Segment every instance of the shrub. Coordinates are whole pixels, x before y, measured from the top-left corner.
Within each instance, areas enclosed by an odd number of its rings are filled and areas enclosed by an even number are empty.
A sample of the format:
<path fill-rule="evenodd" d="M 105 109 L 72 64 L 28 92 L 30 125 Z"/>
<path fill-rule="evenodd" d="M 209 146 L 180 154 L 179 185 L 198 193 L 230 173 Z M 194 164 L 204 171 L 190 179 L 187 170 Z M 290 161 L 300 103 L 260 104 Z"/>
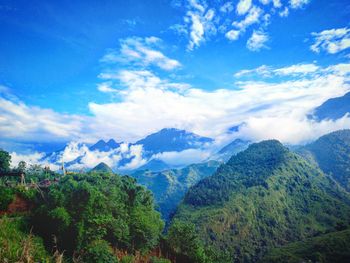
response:
<path fill-rule="evenodd" d="M 117 263 L 118 261 L 116 256 L 114 255 L 109 243 L 103 240 L 96 240 L 88 245 L 85 250 L 83 254 L 83 262 L 90 263 Z"/>
<path fill-rule="evenodd" d="M 0 210 L 6 210 L 11 202 L 14 200 L 15 195 L 13 190 L 7 187 L 1 186 L 0 187 Z"/>

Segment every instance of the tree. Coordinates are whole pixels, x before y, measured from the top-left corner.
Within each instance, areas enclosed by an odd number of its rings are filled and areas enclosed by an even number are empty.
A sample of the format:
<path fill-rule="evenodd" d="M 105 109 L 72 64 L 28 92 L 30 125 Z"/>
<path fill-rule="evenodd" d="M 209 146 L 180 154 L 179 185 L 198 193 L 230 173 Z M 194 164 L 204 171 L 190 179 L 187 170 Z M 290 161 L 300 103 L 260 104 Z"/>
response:
<path fill-rule="evenodd" d="M 20 172 L 25 172 L 26 170 L 27 165 L 25 161 L 21 161 L 18 163 L 17 170 Z"/>
<path fill-rule="evenodd" d="M 6 172 L 10 170 L 10 167 L 11 157 L 8 152 L 4 151 L 5 150 L 0 149 L 0 172 Z"/>
<path fill-rule="evenodd" d="M 198 263 L 207 262 L 206 256 L 204 252 L 204 248 L 196 232 L 194 224 L 182 222 L 183 221 L 174 220 L 168 231 L 168 243 L 170 247 L 176 254 L 183 255 L 187 256 L 189 258 L 189 262 L 194 262 Z"/>

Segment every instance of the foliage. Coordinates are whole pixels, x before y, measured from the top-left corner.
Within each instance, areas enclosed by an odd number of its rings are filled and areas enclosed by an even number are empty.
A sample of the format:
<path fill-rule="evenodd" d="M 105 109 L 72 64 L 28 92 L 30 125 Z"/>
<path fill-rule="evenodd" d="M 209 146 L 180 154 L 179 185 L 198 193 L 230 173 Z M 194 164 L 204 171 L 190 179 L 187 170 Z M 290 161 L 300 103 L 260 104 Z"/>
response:
<path fill-rule="evenodd" d="M 164 220 L 168 221 L 172 213 L 174 213 L 178 204 L 180 203 L 188 189 L 200 180 L 213 174 L 216 170 L 220 163 L 216 161 L 210 161 L 205 163 L 193 164 L 180 169 L 176 169 L 164 170 L 160 172 L 154 172 L 147 170 L 138 171 L 132 174 L 133 177 L 137 179 L 137 182 L 145 186 L 153 192 L 160 211 Z"/>
<path fill-rule="evenodd" d="M 36 195 L 35 206 L 31 219 L 35 232 L 43 237 L 47 245 L 53 247 L 52 236 L 56 236 L 58 248 L 72 255 L 74 251 L 82 251 L 93 244 L 107 244 L 133 253 L 137 250 L 145 252 L 157 245 L 164 225 L 160 218 L 159 213 L 155 211 L 152 194 L 137 184 L 131 177 L 106 174 L 92 173 L 94 174 L 76 174 L 63 177 L 60 182 L 44 190 Z"/>
<path fill-rule="evenodd" d="M 300 153 L 309 160 L 317 164 L 325 173 L 329 174 L 338 182 L 348 191 L 350 191 L 350 130 L 341 130 L 323 136 L 314 142 L 298 150 Z"/>
<path fill-rule="evenodd" d="M 194 224 L 189 224 L 176 220 L 175 220 L 170 227 L 168 231 L 167 240 L 169 247 L 177 254 L 186 256 L 190 262 L 198 263 L 207 261 L 205 255 L 203 246 L 196 232 Z"/>
<path fill-rule="evenodd" d="M 151 259 L 151 263 L 171 263 L 171 261 L 167 259 L 162 258 L 152 257 Z"/>
<path fill-rule="evenodd" d="M 256 262 L 270 248 L 316 235 L 335 228 L 340 224 L 348 225 L 350 216 L 350 195 L 338 186 L 332 179 L 325 175 L 316 167 L 297 155 L 291 152 L 276 141 L 267 141 L 251 145 L 247 150 L 232 157 L 227 164 L 221 166 L 215 174 L 201 181 L 190 189 L 183 202 L 179 207 L 174 218 L 183 222 L 194 223 L 201 239 L 204 243 L 206 255 L 217 259 L 212 262 Z"/>
<path fill-rule="evenodd" d="M 116 256 L 114 255 L 109 243 L 106 241 L 102 240 L 92 241 L 89 245 L 88 244 L 84 250 L 83 258 L 83 262 L 88 263 L 117 263 L 118 261 Z"/>
<path fill-rule="evenodd" d="M 134 256 L 130 255 L 126 255 L 128 256 L 124 256 L 120 261 L 122 263 L 134 263 Z"/>
<path fill-rule="evenodd" d="M 263 258 L 262 263 L 276 263 L 283 262 L 287 263 L 312 262 L 329 263 L 336 262 L 341 263 L 350 262 L 350 251 L 349 247 L 350 241 L 350 229 L 347 230 L 330 233 L 307 239 L 306 241 L 292 243 L 282 247 L 273 249 Z"/>
<path fill-rule="evenodd" d="M 2 217 L 0 220 L 0 262 L 26 262 L 30 263 L 39 262 L 54 262 L 53 258 L 49 256 L 44 247 L 42 240 L 38 237 L 26 233 L 26 226 L 22 218 L 14 218 Z"/>
<path fill-rule="evenodd" d="M 11 157 L 9 153 L 1 149 L 0 150 L 0 172 L 5 172 L 11 169 L 10 168 Z"/>
<path fill-rule="evenodd" d="M 14 200 L 15 194 L 13 189 L 3 186 L 0 185 L 0 211 L 2 210 L 6 210 L 11 202 Z"/>

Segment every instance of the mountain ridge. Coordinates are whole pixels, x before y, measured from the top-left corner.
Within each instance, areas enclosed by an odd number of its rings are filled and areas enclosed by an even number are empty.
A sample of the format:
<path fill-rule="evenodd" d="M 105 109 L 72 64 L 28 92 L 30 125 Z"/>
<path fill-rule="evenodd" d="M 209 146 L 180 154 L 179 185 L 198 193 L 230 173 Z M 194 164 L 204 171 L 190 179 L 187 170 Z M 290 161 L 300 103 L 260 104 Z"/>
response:
<path fill-rule="evenodd" d="M 217 256 L 216 262 L 232 262 L 232 258 L 239 262 L 257 262 L 270 248 L 316 235 L 333 228 L 340 222 L 347 224 L 350 216 L 350 195 L 343 189 L 330 177 L 326 175 L 317 167 L 309 163 L 305 159 L 290 151 L 279 142 L 274 140 L 251 144 L 248 149 L 234 156 L 225 164 L 221 165 L 213 175 L 205 178 L 189 189 L 183 201 L 177 209 L 174 219 L 195 224 L 204 246 L 223 252 Z"/>

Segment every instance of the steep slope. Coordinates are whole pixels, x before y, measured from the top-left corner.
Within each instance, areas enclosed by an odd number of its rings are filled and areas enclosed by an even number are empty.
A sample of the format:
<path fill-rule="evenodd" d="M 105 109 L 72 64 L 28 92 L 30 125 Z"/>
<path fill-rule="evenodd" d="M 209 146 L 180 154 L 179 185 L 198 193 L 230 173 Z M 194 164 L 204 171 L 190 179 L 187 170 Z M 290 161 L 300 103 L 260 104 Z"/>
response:
<path fill-rule="evenodd" d="M 215 174 L 202 180 L 190 189 L 178 209 L 175 218 L 186 222 L 191 222 L 195 224 L 200 234 L 205 246 L 221 252 L 217 257 L 217 262 L 249 262 L 254 262 L 261 258 L 268 249 L 292 241 L 302 240 L 306 238 L 333 228 L 340 223 L 347 224 L 350 216 L 350 195 L 341 188 L 329 177 L 325 175 L 316 167 L 297 155 L 291 152 L 277 141 L 272 140 L 250 145 L 248 149 L 234 156 L 225 164 L 219 167 Z"/>
<path fill-rule="evenodd" d="M 113 171 L 108 165 L 103 162 L 100 163 L 92 169 L 91 168 L 90 172 L 94 172 L 109 173 L 113 173 Z"/>
<path fill-rule="evenodd" d="M 213 142 L 213 139 L 205 137 L 202 137 L 193 133 L 184 130 L 180 130 L 173 128 L 165 128 L 144 138 L 144 139 L 138 141 L 134 144 L 139 144 L 143 145 L 144 150 L 153 154 L 164 152 L 177 151 L 182 151 L 188 149 L 199 148 L 205 145 L 205 144 Z"/>
<path fill-rule="evenodd" d="M 338 182 L 348 191 L 350 191 L 350 130 L 341 130 L 323 136 L 314 142 L 298 150 L 300 154 L 307 158 L 310 161 L 318 165 L 325 173 L 329 174 Z"/>
<path fill-rule="evenodd" d="M 212 159 L 220 161 L 227 162 L 231 157 L 232 156 L 248 148 L 249 144 L 251 144 L 251 142 L 246 140 L 238 139 L 236 139 L 224 147 L 212 157 Z"/>
<path fill-rule="evenodd" d="M 350 113 L 350 92 L 343 95 L 345 96 L 330 99 L 325 102 L 321 105 L 315 109 L 312 117 L 319 121 L 327 119 L 335 120 L 340 118 L 344 116 L 345 114 Z"/>
<path fill-rule="evenodd" d="M 137 182 L 146 187 L 153 192 L 156 202 L 159 206 L 160 211 L 164 219 L 168 220 L 170 215 L 175 209 L 182 199 L 189 188 L 200 180 L 213 174 L 219 165 L 221 163 L 214 161 L 209 161 L 209 162 L 198 164 L 193 164 L 181 169 L 172 169 L 159 172 L 154 172 L 147 170 L 135 172 L 132 176 L 137 179 Z"/>
<path fill-rule="evenodd" d="M 295 242 L 282 247 L 273 249 L 263 258 L 262 263 L 278 263 L 282 262 L 287 263 L 314 262 L 333 263 L 333 262 L 342 263 L 350 262 L 350 229 L 334 232 L 307 239 L 302 242 Z"/>

